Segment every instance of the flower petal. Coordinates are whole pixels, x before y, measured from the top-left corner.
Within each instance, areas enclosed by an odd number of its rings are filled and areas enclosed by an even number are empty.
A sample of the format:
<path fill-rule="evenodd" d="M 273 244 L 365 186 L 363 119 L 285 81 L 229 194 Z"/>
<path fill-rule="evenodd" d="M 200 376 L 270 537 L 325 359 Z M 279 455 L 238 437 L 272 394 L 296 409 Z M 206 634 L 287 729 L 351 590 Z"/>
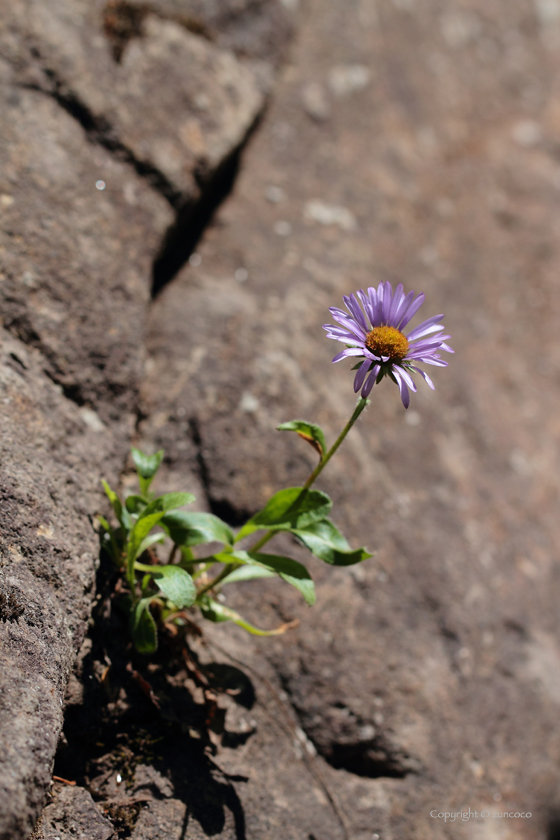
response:
<path fill-rule="evenodd" d="M 346 329 L 347 329 L 363 340 L 366 338 L 366 331 L 354 320 L 344 313 L 332 313 L 335 320 Z"/>
<path fill-rule="evenodd" d="M 362 398 L 366 399 L 372 389 L 374 385 L 380 370 L 380 365 L 376 365 L 372 370 L 367 378 L 363 387 L 361 393 Z"/>
<path fill-rule="evenodd" d="M 375 312 L 370 300 L 367 294 L 362 290 L 358 290 L 356 293 L 360 300 L 366 314 L 372 326 L 375 318 Z"/>
<path fill-rule="evenodd" d="M 409 341 L 413 341 L 431 333 L 436 331 L 440 331 L 444 329 L 443 325 L 436 326 L 444 316 L 443 314 L 432 317 L 423 322 L 413 330 L 406 336 Z"/>
<path fill-rule="evenodd" d="M 382 312 L 382 320 L 383 324 L 387 324 L 388 322 L 392 299 L 393 293 L 392 286 L 390 282 L 386 281 L 383 287 Z"/>
<path fill-rule="evenodd" d="M 417 387 L 415 383 L 407 369 L 398 365 L 393 366 L 393 371 L 397 370 L 412 391 L 415 392 L 417 391 Z"/>
<path fill-rule="evenodd" d="M 419 357 L 416 361 L 441 367 L 445 367 L 448 366 L 448 362 L 434 356 L 428 356 L 424 357 Z"/>
<path fill-rule="evenodd" d="M 404 296 L 403 284 L 399 283 L 394 293 L 389 312 L 388 319 L 388 325 L 393 326 L 396 324 L 395 318 L 397 313 L 401 302 Z"/>
<path fill-rule="evenodd" d="M 366 333 L 368 332 L 368 327 L 362 310 L 353 292 L 350 296 L 343 296 L 344 302 L 353 317 Z"/>
<path fill-rule="evenodd" d="M 362 356 L 363 354 L 361 348 L 348 348 L 336 355 L 332 360 L 333 364 L 341 360 L 346 357 L 355 356 Z"/>
<path fill-rule="evenodd" d="M 328 333 L 327 337 L 354 344 L 364 345 L 362 344 L 365 343 L 354 334 L 341 328 L 330 325 L 323 325 L 323 327 Z"/>
<path fill-rule="evenodd" d="M 398 384 L 401 398 L 404 408 L 407 409 L 410 403 L 410 394 L 406 383 L 400 374 L 402 374 L 402 370 L 395 367 L 393 369 L 393 374 L 394 374 Z"/>
<path fill-rule="evenodd" d="M 417 298 L 413 301 L 403 315 L 400 322 L 396 327 L 402 331 L 419 309 L 423 303 L 425 299 L 425 293 L 420 293 Z"/>
<path fill-rule="evenodd" d="M 394 325 L 397 326 L 407 310 L 409 308 L 410 304 L 414 298 L 415 292 L 411 291 L 402 299 L 399 305 L 398 310 L 395 315 Z"/>
<path fill-rule="evenodd" d="M 382 294 L 383 296 L 382 288 L 383 284 L 381 282 L 378 289 L 371 287 L 368 288 L 368 294 L 371 303 L 373 315 L 372 326 L 378 326 L 381 324 L 382 302 Z"/>
<path fill-rule="evenodd" d="M 364 361 L 356 373 L 354 381 L 354 392 L 357 393 L 362 386 L 365 378 L 370 367 L 371 363 L 369 359 L 365 359 Z"/>
<path fill-rule="evenodd" d="M 419 368 L 411 365 L 411 369 L 420 374 L 424 379 L 428 385 L 432 390 L 435 390 L 435 387 L 431 379 L 427 374 L 426 372 Z"/>

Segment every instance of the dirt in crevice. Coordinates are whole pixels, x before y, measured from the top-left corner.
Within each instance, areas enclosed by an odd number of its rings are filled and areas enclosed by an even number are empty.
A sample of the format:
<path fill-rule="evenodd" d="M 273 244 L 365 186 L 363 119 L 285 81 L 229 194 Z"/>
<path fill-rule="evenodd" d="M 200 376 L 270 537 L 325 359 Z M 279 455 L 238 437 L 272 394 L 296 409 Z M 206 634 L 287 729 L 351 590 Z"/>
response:
<path fill-rule="evenodd" d="M 132 4 L 122 0 L 109 0 L 103 11 L 103 31 L 111 46 L 114 60 L 120 64 L 125 49 L 132 39 L 142 37 L 144 20 L 148 14 L 171 20 L 180 25 L 187 30 L 209 41 L 215 40 L 202 20 L 192 15 L 162 15 L 160 10 L 152 8 L 150 4 Z"/>
<path fill-rule="evenodd" d="M 216 757 L 220 743 L 232 750 L 243 745 L 255 730 L 243 725 L 239 731 L 225 723 L 228 710 L 238 708 L 242 714 L 251 710 L 256 700 L 254 685 L 244 672 L 230 664 L 214 661 L 205 648 L 199 629 L 188 621 L 188 632 L 161 633 L 158 652 L 150 658 L 138 654 L 131 645 L 118 577 L 104 556 L 99 577 L 99 592 L 90 633 L 84 645 L 68 693 L 64 730 L 55 761 L 54 775 L 88 789 L 103 814 L 112 821 L 119 838 L 130 836 L 141 807 L 154 800 L 172 798 L 186 803 L 188 813 L 209 836 L 220 833 L 227 821 L 234 823 L 237 840 L 245 839 L 245 817 L 236 786 L 247 781 L 244 777 L 231 777 L 220 768 Z"/>

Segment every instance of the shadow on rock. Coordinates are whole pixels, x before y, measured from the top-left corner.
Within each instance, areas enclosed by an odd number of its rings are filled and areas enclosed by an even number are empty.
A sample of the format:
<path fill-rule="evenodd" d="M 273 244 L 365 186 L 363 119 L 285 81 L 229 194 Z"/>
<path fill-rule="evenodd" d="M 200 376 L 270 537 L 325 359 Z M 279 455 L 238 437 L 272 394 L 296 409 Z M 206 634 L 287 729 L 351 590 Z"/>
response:
<path fill-rule="evenodd" d="M 161 631 L 158 652 L 149 659 L 136 653 L 130 641 L 126 615 L 119 605 L 118 583 L 104 558 L 101 565 L 99 590 L 102 594 L 96 609 L 91 634 L 85 641 L 69 687 L 64 733 L 57 755 L 54 773 L 60 778 L 72 781 L 89 791 L 103 814 L 110 819 L 119 837 L 140 840 L 165 824 L 169 826 L 162 837 L 185 838 L 191 820 L 197 821 L 205 836 L 245 839 L 245 815 L 234 784 L 248 781 L 245 777 L 225 774 L 214 759 L 221 744 L 233 749 L 247 742 L 256 729 L 246 716 L 256 701 L 253 683 L 243 671 L 231 665 L 212 661 L 200 630 L 193 624 L 175 636 Z"/>

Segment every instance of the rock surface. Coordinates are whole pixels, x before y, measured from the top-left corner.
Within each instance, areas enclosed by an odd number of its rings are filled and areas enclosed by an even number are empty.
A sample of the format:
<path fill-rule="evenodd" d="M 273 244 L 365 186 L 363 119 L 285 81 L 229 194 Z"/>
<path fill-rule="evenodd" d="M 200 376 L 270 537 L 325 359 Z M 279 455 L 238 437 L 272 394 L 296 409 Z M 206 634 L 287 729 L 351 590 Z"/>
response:
<path fill-rule="evenodd" d="M 0 640 L 3 666 L 0 675 L 0 727 L 4 737 L 0 765 L 0 837 L 28 837 L 51 778 L 53 759 L 61 727 L 66 683 L 76 652 L 83 639 L 94 593 L 99 544 L 90 519 L 101 504 L 97 477 L 101 472 L 113 480 L 123 457 L 123 440 L 109 434 L 94 410 L 76 407 L 43 372 L 44 356 L 2 331 L 0 376 L 2 527 L 0 538 Z"/>
<path fill-rule="evenodd" d="M 114 828 L 111 822 L 102 816 L 89 793 L 82 788 L 72 787 L 62 787 L 58 792 L 54 801 L 45 808 L 42 814 L 40 825 L 36 834 L 38 840 L 42 833 L 42 840 L 98 840 L 109 840 L 114 834 Z"/>
<path fill-rule="evenodd" d="M 272 79 L 272 62 L 255 57 L 245 60 L 174 23 L 148 13 L 142 30 L 115 61 L 103 3 L 37 4 L 22 2 L 4 4 L 0 26 L 0 205 L 1 427 L 0 642 L 2 652 L 0 715 L 3 749 L 0 758 L 0 838 L 28 838 L 44 801 L 62 723 L 63 702 L 69 673 L 85 632 L 94 596 L 99 547 L 92 516 L 104 507 L 99 481 L 102 476 L 117 484 L 138 414 L 138 388 L 144 357 L 146 311 L 150 298 L 154 260 L 165 243 L 166 230 L 176 227 L 176 207 L 205 196 L 206 183 L 242 145 L 263 104 Z M 64 794 L 60 808 L 74 809 Z"/>
<path fill-rule="evenodd" d="M 387 279 L 427 293 L 426 316 L 443 311 L 457 352 L 448 371 L 437 372 L 435 394 L 420 389 L 407 413 L 390 382 L 373 390 L 372 404 L 319 484 L 335 500 L 335 519 L 354 542 L 378 550 L 375 559 L 357 568 L 336 570 L 310 563 L 320 594 L 312 612 L 292 593 L 257 582 L 229 590 L 228 603 L 264 626 L 299 617 L 300 627 L 277 640 L 248 640 L 237 630 L 211 627 L 198 664 L 213 693 L 228 662 L 245 671 L 254 687 L 245 707 L 234 683 L 213 710 L 223 730 L 202 744 L 191 731 L 190 719 L 207 720 L 197 666 L 166 674 L 160 662 L 135 672 L 106 616 L 96 618 L 101 641 L 86 641 L 69 697 L 66 746 L 58 760 L 76 766 L 98 804 L 81 788 L 59 792 L 55 825 L 79 833 L 83 807 L 132 837 L 239 840 L 399 840 L 404 837 L 503 840 L 554 840 L 558 835 L 560 658 L 558 602 L 558 436 L 557 247 L 560 8 L 555 1 L 409 0 L 308 0 L 292 55 L 232 194 L 182 273 L 160 295 L 151 310 L 139 436 L 147 446 L 167 448 L 161 489 L 193 489 L 204 507 L 238 523 L 281 485 L 301 483 L 314 460 L 301 441 L 274 431 L 275 424 L 299 415 L 321 423 L 332 441 L 354 406 L 349 365 L 329 366 L 335 348 L 322 340 L 320 326 L 344 293 Z M 153 4 L 22 3 L 7 6 L 0 32 L 3 83 L 2 294 L 2 511 L 0 607 L 1 675 L 0 839 L 25 840 L 44 799 L 61 722 L 65 681 L 85 630 L 93 594 L 98 543 L 88 519 L 99 507 L 98 477 L 119 471 L 136 414 L 152 263 L 159 249 L 176 269 L 194 242 L 180 247 L 208 186 L 244 142 L 262 105 L 289 30 L 279 4 L 153 0 Z M 470 816 L 452 824 L 431 814 L 463 809 Z"/>
<path fill-rule="evenodd" d="M 272 431 L 277 423 L 300 416 L 323 424 L 332 441 L 353 407 L 351 375 L 344 364 L 328 367 L 335 348 L 322 341 L 320 326 L 344 293 L 386 279 L 426 293 L 425 317 L 443 311 L 456 351 L 448 370 L 437 374 L 435 395 L 421 386 L 406 414 L 396 388 L 385 382 L 373 391 L 371 407 L 319 483 L 335 500 L 336 520 L 353 541 L 377 549 L 376 559 L 353 571 L 313 568 L 319 580 L 318 606 L 311 611 L 262 585 L 230 595 L 228 602 L 262 623 L 299 616 L 302 627 L 278 641 L 249 645 L 246 662 L 267 656 L 274 663 L 303 728 L 322 756 L 340 771 L 335 786 L 356 837 L 543 837 L 558 801 L 558 612 L 557 437 L 558 395 L 551 385 L 558 379 L 557 226 L 557 19 L 546 3 L 385 3 L 310 3 L 291 60 L 231 198 L 197 250 L 197 266 L 190 266 L 162 294 L 151 313 L 144 438 L 168 446 L 172 486 L 191 475 L 202 477 L 210 508 L 235 522 L 259 508 L 273 489 L 303 481 L 313 461 L 300 442 Z M 533 812 L 532 818 L 473 818 L 452 830 L 430 812 L 468 808 L 481 814 Z M 237 790 L 243 802 L 272 783 L 261 776 Z M 329 837 L 326 813 L 312 834 Z M 258 816 L 250 837 L 269 836 Z M 244 762 L 227 756 L 229 773 Z M 261 594 L 274 606 L 259 605 Z"/>
<path fill-rule="evenodd" d="M 270 63 L 255 59 L 240 61 L 229 51 L 213 45 L 206 39 L 191 33 L 174 21 L 162 19 L 145 7 L 136 35 L 124 43 L 118 62 L 112 57 L 111 38 L 115 24 L 107 17 L 112 9 L 97 1 L 75 0 L 46 4 L 22 0 L 11 6 L 4 21 L 3 42 L 5 51 L 20 70 L 20 81 L 49 93 L 80 118 L 86 127 L 108 146 L 118 150 L 139 168 L 146 171 L 176 206 L 199 194 L 198 182 L 209 178 L 218 165 L 241 144 L 263 106 L 272 78 Z"/>

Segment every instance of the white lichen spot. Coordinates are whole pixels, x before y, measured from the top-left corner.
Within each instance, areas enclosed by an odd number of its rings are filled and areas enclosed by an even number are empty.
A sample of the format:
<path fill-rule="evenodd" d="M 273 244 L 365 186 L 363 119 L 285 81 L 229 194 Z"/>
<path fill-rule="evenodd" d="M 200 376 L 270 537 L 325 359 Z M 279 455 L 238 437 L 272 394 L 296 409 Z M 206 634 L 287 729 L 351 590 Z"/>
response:
<path fill-rule="evenodd" d="M 79 411 L 83 421 L 92 431 L 99 432 L 105 431 L 106 429 L 105 425 L 97 413 L 91 409 L 82 406 Z"/>
<path fill-rule="evenodd" d="M 560 0 L 535 0 L 535 6 L 538 19 L 541 26 L 546 26 L 560 22 Z"/>
<path fill-rule="evenodd" d="M 540 125 L 534 121 L 530 120 L 522 120 L 515 124 L 512 133 L 513 138 L 518 145 L 528 148 L 533 147 L 541 141 L 542 137 L 542 129 Z"/>
<path fill-rule="evenodd" d="M 275 185 L 268 185 L 265 191 L 265 197 L 269 202 L 274 204 L 279 203 L 286 200 L 286 195 L 285 191 L 281 188 Z"/>
<path fill-rule="evenodd" d="M 356 219 L 349 209 L 343 206 L 327 204 L 319 200 L 315 199 L 307 202 L 304 208 L 304 218 L 309 221 L 313 221 L 325 226 L 335 225 L 339 226 L 342 230 L 350 232 L 356 229 L 357 225 Z"/>
<path fill-rule="evenodd" d="M 253 413 L 257 412 L 260 408 L 260 403 L 258 399 L 254 395 L 249 392 L 244 392 L 239 403 L 239 408 L 242 412 L 247 413 Z"/>
<path fill-rule="evenodd" d="M 336 97 L 342 97 L 354 92 L 364 89 L 369 83 L 371 79 L 371 72 L 369 68 L 364 65 L 358 64 L 350 64 L 346 65 L 338 65 L 331 68 L 328 79 L 329 87 Z"/>

